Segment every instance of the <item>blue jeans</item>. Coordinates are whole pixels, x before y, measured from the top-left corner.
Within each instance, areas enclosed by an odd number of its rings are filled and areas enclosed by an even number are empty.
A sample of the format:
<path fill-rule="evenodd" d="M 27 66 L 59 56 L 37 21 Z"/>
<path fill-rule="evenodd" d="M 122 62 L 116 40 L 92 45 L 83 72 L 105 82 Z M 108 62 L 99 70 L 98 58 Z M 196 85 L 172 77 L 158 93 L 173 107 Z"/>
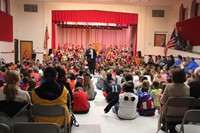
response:
<path fill-rule="evenodd" d="M 113 112 L 117 114 L 119 109 L 119 103 L 117 103 L 114 105 Z"/>
<path fill-rule="evenodd" d="M 98 83 L 95 83 L 96 87 L 98 90 L 102 90 L 103 89 L 99 87 Z"/>

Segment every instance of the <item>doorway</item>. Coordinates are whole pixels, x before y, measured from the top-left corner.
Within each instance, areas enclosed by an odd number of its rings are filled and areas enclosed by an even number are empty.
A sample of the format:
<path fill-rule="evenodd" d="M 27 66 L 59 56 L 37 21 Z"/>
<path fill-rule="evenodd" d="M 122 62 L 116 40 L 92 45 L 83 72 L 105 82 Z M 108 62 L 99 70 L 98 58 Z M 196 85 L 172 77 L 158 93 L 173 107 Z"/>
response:
<path fill-rule="evenodd" d="M 23 61 L 23 56 L 26 50 L 28 53 L 28 58 L 31 59 L 32 57 L 33 43 L 33 41 L 20 41 L 20 61 Z"/>
<path fill-rule="evenodd" d="M 164 47 L 165 46 L 166 38 L 166 34 L 154 34 L 154 46 L 160 46 Z"/>
<path fill-rule="evenodd" d="M 19 48 L 18 50 L 19 42 L 19 40 L 17 39 L 13 40 L 15 41 L 14 44 L 14 50 L 15 52 L 14 57 L 15 61 L 14 59 L 15 63 L 18 61 L 19 61 L 19 54 L 18 56 L 19 52 Z"/>

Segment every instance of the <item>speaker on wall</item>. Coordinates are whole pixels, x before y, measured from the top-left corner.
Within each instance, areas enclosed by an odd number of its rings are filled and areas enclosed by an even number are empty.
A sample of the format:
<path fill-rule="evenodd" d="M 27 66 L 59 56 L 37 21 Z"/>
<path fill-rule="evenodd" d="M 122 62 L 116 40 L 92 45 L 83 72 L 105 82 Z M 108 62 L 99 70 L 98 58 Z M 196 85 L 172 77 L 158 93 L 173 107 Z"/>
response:
<path fill-rule="evenodd" d="M 140 58 L 142 57 L 141 51 L 137 51 L 137 57 Z"/>
<path fill-rule="evenodd" d="M 48 55 L 50 56 L 52 53 L 52 49 L 49 49 Z"/>

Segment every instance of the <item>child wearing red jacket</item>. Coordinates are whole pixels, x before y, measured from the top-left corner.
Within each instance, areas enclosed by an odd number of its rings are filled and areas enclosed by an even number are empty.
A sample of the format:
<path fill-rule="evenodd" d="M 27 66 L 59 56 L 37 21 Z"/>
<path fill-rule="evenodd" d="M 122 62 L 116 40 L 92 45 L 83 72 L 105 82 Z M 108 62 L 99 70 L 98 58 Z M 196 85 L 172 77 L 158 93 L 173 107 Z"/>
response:
<path fill-rule="evenodd" d="M 89 112 L 89 110 L 90 106 L 88 101 L 88 97 L 87 93 L 83 91 L 83 86 L 81 82 L 77 82 L 75 86 L 75 89 L 73 95 L 74 99 L 73 100 L 74 104 L 73 109 L 73 113 L 78 114 L 85 114 Z"/>

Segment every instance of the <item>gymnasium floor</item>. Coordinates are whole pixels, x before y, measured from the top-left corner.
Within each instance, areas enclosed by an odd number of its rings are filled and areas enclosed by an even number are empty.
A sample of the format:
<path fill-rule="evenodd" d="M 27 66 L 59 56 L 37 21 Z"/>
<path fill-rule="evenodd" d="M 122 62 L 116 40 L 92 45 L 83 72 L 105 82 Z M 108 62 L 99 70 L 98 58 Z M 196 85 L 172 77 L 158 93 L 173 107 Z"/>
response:
<path fill-rule="evenodd" d="M 75 115 L 78 122 L 79 122 L 80 126 L 78 127 L 73 127 L 72 129 L 72 133 L 135 133 L 156 133 L 157 129 L 157 124 L 158 118 L 159 116 L 157 112 L 155 116 L 151 117 L 143 117 L 138 115 L 136 119 L 132 120 L 120 120 L 112 111 L 112 110 L 106 114 L 104 113 L 104 109 L 107 104 L 103 96 L 102 91 L 95 89 L 97 91 L 97 95 L 94 101 L 90 101 L 91 108 L 88 114 Z M 93 78 L 93 83 L 95 83 L 97 79 L 98 78 Z M 159 133 L 163 133 L 165 132 L 159 131 Z"/>

